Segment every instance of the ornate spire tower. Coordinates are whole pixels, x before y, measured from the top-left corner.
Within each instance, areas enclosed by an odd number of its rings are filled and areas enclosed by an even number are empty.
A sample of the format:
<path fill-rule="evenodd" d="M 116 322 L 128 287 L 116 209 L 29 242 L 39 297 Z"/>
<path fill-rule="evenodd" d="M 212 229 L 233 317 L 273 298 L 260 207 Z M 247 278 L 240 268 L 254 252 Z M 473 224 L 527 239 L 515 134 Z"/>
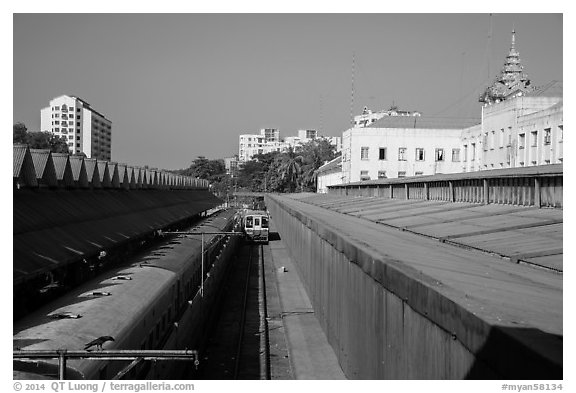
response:
<path fill-rule="evenodd" d="M 511 47 L 503 68 L 501 72 L 492 85 L 488 87 L 480 97 L 478 101 L 485 103 L 499 102 L 510 98 L 522 95 L 535 89 L 531 84 L 530 80 L 523 70 L 519 54 L 515 47 L 515 32 L 513 29 Z"/>

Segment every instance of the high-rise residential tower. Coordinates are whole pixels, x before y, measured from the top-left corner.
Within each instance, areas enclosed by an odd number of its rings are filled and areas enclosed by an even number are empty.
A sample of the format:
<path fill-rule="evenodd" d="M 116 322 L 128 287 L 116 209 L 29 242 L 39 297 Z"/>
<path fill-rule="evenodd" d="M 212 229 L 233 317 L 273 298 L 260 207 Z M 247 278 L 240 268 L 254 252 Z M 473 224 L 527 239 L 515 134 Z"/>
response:
<path fill-rule="evenodd" d="M 86 101 L 74 96 L 62 95 L 51 100 L 48 107 L 41 109 L 41 131 L 48 131 L 57 136 L 63 137 L 67 139 L 69 149 L 72 154 L 84 153 L 88 157 L 111 161 L 111 131 L 112 122 L 103 115 L 92 108 Z"/>

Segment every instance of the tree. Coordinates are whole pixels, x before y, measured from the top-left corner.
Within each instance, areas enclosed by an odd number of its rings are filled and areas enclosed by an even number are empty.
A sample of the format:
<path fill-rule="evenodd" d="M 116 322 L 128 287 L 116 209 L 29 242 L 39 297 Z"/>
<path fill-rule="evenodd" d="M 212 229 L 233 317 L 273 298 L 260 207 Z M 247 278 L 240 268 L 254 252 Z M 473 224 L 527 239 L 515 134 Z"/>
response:
<path fill-rule="evenodd" d="M 324 164 L 332 160 L 336 157 L 335 148 L 327 139 L 317 139 L 304 144 L 301 150 L 301 155 L 303 156 L 302 175 L 300 181 L 301 190 L 312 191 L 312 192 L 316 191 L 317 169 Z"/>
<path fill-rule="evenodd" d="M 20 122 L 16 122 L 13 127 L 13 143 L 21 143 L 28 144 L 30 148 L 39 149 L 49 149 L 53 152 L 60 153 L 69 153 L 68 142 L 64 137 L 58 137 L 50 132 L 28 132 L 26 126 Z"/>
<path fill-rule="evenodd" d="M 280 179 L 285 182 L 284 187 L 289 192 L 295 192 L 298 187 L 300 183 L 300 178 L 302 171 L 302 166 L 304 159 L 302 155 L 297 154 L 291 146 L 286 153 L 282 154 L 280 160 L 280 164 L 278 168 L 280 175 Z"/>
<path fill-rule="evenodd" d="M 18 122 L 13 125 L 13 143 L 22 143 L 26 144 L 27 142 L 26 136 L 27 130 L 27 128 L 24 123 Z"/>
<path fill-rule="evenodd" d="M 27 142 L 30 148 L 41 149 L 49 149 L 53 152 L 58 153 L 69 153 L 69 149 L 67 140 L 63 137 L 59 137 L 55 135 L 50 132 L 29 132 L 27 135 Z"/>

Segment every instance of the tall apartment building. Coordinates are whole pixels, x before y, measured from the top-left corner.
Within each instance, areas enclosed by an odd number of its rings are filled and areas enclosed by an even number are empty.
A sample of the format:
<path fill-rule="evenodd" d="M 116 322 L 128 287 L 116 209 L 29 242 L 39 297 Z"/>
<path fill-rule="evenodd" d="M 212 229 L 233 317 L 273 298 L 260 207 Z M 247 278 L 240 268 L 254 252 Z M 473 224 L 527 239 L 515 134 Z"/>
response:
<path fill-rule="evenodd" d="M 273 128 L 266 128 L 260 130 L 260 134 L 265 137 L 265 142 L 280 142 L 280 136 L 279 129 Z"/>
<path fill-rule="evenodd" d="M 235 177 L 238 175 L 238 164 L 239 160 L 237 155 L 236 155 L 232 157 L 225 157 L 224 159 L 226 174 Z"/>
<path fill-rule="evenodd" d="M 92 108 L 86 101 L 74 96 L 62 95 L 51 100 L 49 106 L 41 109 L 41 131 L 48 131 L 57 136 L 67 138 L 69 149 L 72 154 L 83 153 L 88 157 L 111 161 L 111 144 L 112 122 L 103 115 Z"/>

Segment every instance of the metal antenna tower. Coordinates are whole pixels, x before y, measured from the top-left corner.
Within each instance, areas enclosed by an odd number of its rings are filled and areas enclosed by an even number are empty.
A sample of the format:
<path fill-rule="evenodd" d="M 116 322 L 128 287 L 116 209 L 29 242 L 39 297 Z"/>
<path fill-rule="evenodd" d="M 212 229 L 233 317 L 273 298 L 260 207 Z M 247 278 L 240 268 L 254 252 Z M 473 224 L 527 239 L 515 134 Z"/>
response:
<path fill-rule="evenodd" d="M 354 123 L 354 117 L 353 113 L 354 107 L 354 83 L 355 63 L 355 55 L 354 51 L 352 55 L 351 84 L 351 93 L 350 114 L 350 121 L 353 126 Z"/>

